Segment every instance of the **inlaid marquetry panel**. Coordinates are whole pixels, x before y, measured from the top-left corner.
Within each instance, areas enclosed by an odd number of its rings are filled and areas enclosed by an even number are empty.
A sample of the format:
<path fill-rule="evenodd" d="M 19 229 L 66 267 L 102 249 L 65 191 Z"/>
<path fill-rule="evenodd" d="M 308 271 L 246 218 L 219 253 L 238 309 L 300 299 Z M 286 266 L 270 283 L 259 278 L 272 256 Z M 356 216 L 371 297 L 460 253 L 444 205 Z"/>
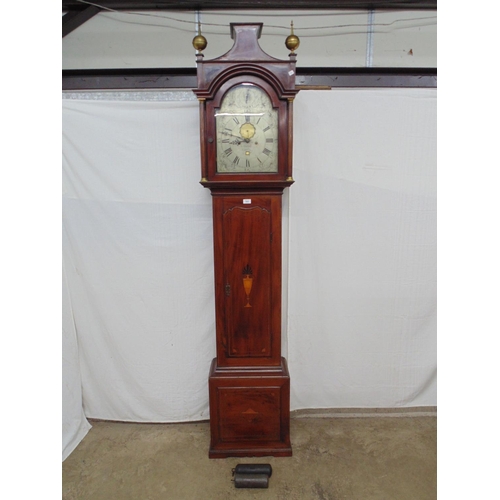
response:
<path fill-rule="evenodd" d="M 280 387 L 271 387 L 261 388 L 257 391 L 251 388 L 226 388 L 219 388 L 220 433 L 221 441 L 250 440 L 279 441 L 280 437 Z"/>
<path fill-rule="evenodd" d="M 225 246 L 224 253 L 224 273 L 226 284 L 225 308 L 226 312 L 226 334 L 228 341 L 228 356 L 233 357 L 243 356 L 248 357 L 260 356 L 265 357 L 269 356 L 271 351 L 271 336 L 269 319 L 271 315 L 271 212 L 261 207 L 244 208 L 235 207 L 223 213 L 223 226 Z"/>
<path fill-rule="evenodd" d="M 218 343 L 218 360 L 221 366 L 256 366 L 263 363 L 268 366 L 276 366 L 280 365 L 281 334 L 281 194 L 264 195 L 250 192 L 238 195 L 213 194 L 214 222 L 216 295 L 219 306 L 216 310 L 216 324 Z"/>

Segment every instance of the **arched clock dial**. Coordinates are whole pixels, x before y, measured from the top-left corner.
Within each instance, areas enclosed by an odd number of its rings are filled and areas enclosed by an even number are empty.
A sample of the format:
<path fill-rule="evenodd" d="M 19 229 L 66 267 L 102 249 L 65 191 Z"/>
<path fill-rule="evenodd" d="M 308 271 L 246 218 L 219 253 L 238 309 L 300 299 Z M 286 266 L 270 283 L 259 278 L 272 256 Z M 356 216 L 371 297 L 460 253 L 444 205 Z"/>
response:
<path fill-rule="evenodd" d="M 230 89 L 223 98 L 221 106 L 216 112 L 217 162 L 217 173 L 243 173 L 278 172 L 278 110 L 273 108 L 271 101 L 266 93 L 257 86 L 250 84 L 241 84 Z"/>

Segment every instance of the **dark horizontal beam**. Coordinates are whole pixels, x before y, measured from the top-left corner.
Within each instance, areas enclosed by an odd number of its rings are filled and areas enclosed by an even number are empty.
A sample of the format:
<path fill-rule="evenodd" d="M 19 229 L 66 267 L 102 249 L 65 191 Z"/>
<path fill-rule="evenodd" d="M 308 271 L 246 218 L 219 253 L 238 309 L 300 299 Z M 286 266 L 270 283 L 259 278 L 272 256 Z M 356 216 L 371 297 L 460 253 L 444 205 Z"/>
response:
<path fill-rule="evenodd" d="M 426 87 L 433 88 L 437 87 L 437 68 L 297 68 L 296 82 L 296 86 L 301 87 L 378 87 Z"/>
<path fill-rule="evenodd" d="M 233 10 L 242 9 L 251 9 L 255 10 L 264 9 L 344 9 L 348 10 L 355 9 L 389 9 L 406 10 L 437 9 L 437 0 L 304 0 L 96 0 L 91 2 L 106 8 L 117 10 L 149 10 L 153 9 L 164 10 L 196 10 L 229 9 Z M 62 6 L 63 10 L 81 9 L 83 3 L 76 0 L 62 0 Z"/>
<path fill-rule="evenodd" d="M 101 11 L 101 8 L 91 5 L 90 5 L 80 10 L 75 10 L 67 12 L 62 18 L 62 36 L 63 38 L 68 34 L 73 31 Z"/>
<path fill-rule="evenodd" d="M 69 70 L 63 70 L 62 75 L 63 90 L 89 90 L 132 89 L 163 89 L 186 88 L 195 88 L 197 85 L 196 68 L 156 69 L 128 69 Z"/>
<path fill-rule="evenodd" d="M 192 89 L 197 87 L 196 68 L 182 68 L 158 69 L 110 69 L 88 70 L 63 70 L 62 77 L 62 91 L 91 90 L 132 90 L 145 89 L 149 90 Z M 437 87 L 437 70 L 433 68 L 297 68 L 296 85 L 301 88 L 364 87 L 422 87 L 433 88 Z"/>

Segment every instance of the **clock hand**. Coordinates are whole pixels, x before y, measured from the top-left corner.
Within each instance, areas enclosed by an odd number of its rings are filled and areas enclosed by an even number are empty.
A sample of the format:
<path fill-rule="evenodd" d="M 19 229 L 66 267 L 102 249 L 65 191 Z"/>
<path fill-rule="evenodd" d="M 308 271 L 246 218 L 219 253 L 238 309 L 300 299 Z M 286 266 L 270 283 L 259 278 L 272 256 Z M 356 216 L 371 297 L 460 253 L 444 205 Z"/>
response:
<path fill-rule="evenodd" d="M 247 139 L 222 131 L 221 134 L 227 136 L 234 137 L 236 140 L 231 141 L 230 144 L 239 145 L 243 142 L 249 142 L 249 139 Z"/>
<path fill-rule="evenodd" d="M 227 132 L 223 131 L 219 132 L 223 135 L 234 137 L 238 139 L 239 139 L 241 138 L 237 136 Z"/>

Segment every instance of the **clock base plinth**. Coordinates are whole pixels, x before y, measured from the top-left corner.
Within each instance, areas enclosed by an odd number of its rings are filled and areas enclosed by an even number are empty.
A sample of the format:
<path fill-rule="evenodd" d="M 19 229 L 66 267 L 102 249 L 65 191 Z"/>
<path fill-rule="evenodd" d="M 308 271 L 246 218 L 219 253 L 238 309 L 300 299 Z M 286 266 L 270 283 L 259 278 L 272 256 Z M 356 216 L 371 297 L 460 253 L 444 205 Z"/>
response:
<path fill-rule="evenodd" d="M 289 432 L 290 422 L 290 379 L 285 358 L 281 358 L 281 365 L 276 367 L 256 368 L 222 368 L 217 366 L 216 358 L 212 363 L 209 378 L 211 443 L 208 458 L 247 457 L 268 456 L 283 457 L 292 456 Z"/>

